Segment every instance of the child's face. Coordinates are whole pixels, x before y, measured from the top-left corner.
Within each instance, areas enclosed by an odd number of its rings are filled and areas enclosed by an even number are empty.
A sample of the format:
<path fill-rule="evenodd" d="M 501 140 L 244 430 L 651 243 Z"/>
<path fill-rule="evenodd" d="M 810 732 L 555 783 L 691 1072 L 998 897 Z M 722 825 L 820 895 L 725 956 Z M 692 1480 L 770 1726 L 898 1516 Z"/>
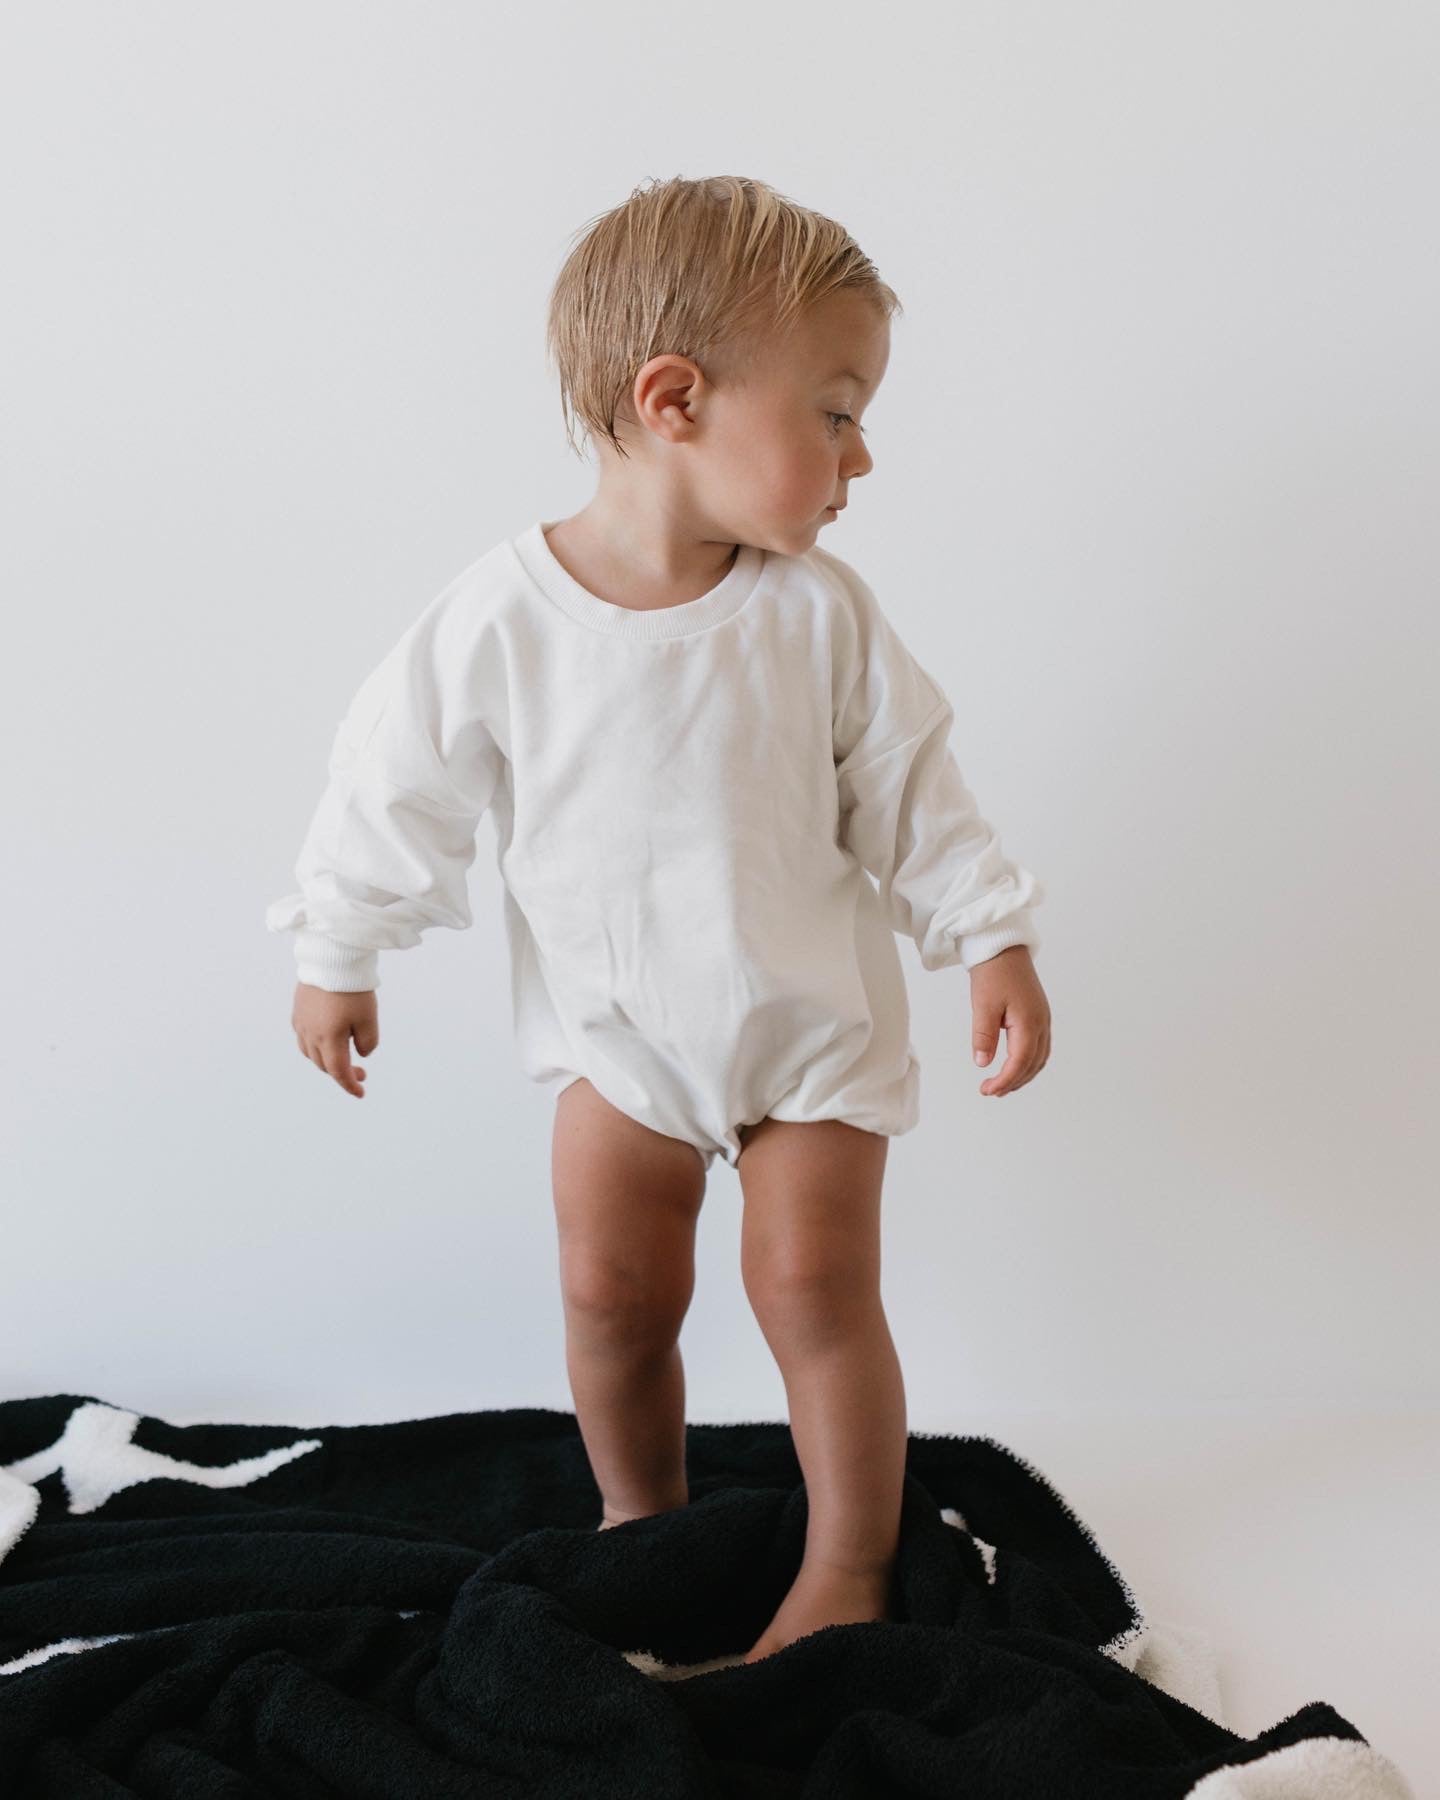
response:
<path fill-rule="evenodd" d="M 683 519 L 691 534 L 715 542 L 739 542 L 792 555 L 807 550 L 848 499 L 849 484 L 874 466 L 859 424 L 884 375 L 889 356 L 889 323 L 878 307 L 855 292 L 842 290 L 813 305 L 790 331 L 759 346 L 744 371 L 708 378 L 692 359 L 669 353 L 652 358 L 637 374 L 632 403 L 646 429 L 636 434 L 634 459 L 621 464 L 602 447 L 602 488 L 606 482 L 661 481 L 663 514 Z"/>
<path fill-rule="evenodd" d="M 699 507 L 721 528 L 719 535 L 786 554 L 801 554 L 836 515 L 827 509 L 846 505 L 851 481 L 874 466 L 859 423 L 883 377 L 889 359 L 889 323 L 871 301 L 843 289 L 813 306 L 793 331 L 763 356 L 744 382 L 711 387 L 702 415 L 704 427 L 696 441 Z"/>

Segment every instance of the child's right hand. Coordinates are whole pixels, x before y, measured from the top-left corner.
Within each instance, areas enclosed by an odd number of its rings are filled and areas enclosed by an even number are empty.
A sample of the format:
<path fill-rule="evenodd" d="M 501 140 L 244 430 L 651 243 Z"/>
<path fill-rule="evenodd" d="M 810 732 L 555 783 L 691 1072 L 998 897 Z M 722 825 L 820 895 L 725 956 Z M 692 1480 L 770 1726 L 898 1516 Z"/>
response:
<path fill-rule="evenodd" d="M 363 1098 L 366 1070 L 350 1061 L 349 1047 L 352 1037 L 357 1054 L 368 1055 L 376 1049 L 379 1039 L 376 991 L 332 992 L 303 983 L 297 983 L 291 1021 L 301 1053 L 334 1079 L 347 1092 Z"/>

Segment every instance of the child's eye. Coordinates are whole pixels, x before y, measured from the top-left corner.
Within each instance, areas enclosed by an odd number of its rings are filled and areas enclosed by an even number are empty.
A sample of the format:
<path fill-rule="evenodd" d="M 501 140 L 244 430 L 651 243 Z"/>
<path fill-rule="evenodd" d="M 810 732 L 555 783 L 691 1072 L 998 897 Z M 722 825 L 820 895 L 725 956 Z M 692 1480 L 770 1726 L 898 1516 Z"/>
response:
<path fill-rule="evenodd" d="M 854 423 L 853 418 L 847 413 L 841 413 L 829 412 L 828 417 L 832 420 L 837 420 L 841 422 Z"/>

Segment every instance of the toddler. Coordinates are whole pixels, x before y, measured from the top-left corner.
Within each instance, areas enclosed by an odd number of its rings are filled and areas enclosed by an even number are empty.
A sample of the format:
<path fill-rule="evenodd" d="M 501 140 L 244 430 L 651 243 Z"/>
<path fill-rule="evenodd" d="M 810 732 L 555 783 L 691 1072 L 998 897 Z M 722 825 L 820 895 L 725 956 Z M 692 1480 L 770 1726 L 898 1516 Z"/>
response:
<path fill-rule="evenodd" d="M 551 1156 L 569 1383 L 607 1527 L 687 1504 L 681 1325 L 693 1292 L 696 1221 L 715 1154 L 737 1170 L 743 1196 L 742 1285 L 782 1376 L 808 1504 L 804 1560 L 784 1601 L 744 1660 L 755 1661 L 828 1624 L 890 1617 L 907 1437 L 904 1384 L 880 1296 L 880 1203 L 888 1140 L 917 1124 L 919 1076 L 896 932 L 914 939 L 924 968 L 969 970 L 975 1061 L 988 1065 L 1005 1030 L 1006 1062 L 979 1092 L 1006 1095 L 1031 1080 L 1050 1054 L 1050 1010 L 1033 965 L 1040 883 L 1003 854 L 947 747 L 953 709 L 851 565 L 817 541 L 874 465 L 861 421 L 885 373 L 897 297 L 844 228 L 754 180 L 728 178 L 652 182 L 584 228 L 555 281 L 547 331 L 569 430 L 577 417 L 598 449 L 598 488 L 573 518 L 535 522 L 482 554 L 432 600 L 360 686 L 332 741 L 328 780 L 295 867 L 301 890 L 270 905 L 268 928 L 295 932 L 294 1031 L 301 1053 L 357 1098 L 377 1043 L 378 952 L 415 946 L 428 926 L 469 927 L 466 881 L 482 813 L 493 817 L 510 958 L 513 1022 L 521 1071 L 556 1095 Z"/>

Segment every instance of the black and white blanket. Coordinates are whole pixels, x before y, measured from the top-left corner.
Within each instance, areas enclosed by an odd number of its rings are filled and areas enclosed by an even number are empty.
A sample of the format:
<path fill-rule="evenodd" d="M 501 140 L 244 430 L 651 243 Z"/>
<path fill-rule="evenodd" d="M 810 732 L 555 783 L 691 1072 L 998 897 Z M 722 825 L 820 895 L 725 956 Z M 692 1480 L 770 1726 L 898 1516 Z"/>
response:
<path fill-rule="evenodd" d="M 752 1665 L 741 1660 L 776 1611 L 802 1559 L 806 1492 L 786 1425 L 689 1425 L 689 1506 L 598 1532 L 599 1501 L 573 1414 L 545 1409 L 494 1410 L 366 1426 L 176 1425 L 86 1396 L 0 1400 L 0 1794 L 7 1800 L 255 1800 L 267 1796 L 424 1800 L 727 1800 L 731 1798 L 1045 1800 L 1415 1800 L 1402 1774 L 1334 1709 L 1318 1699 L 1251 1740 L 1224 1727 L 1203 1637 L 1156 1631 L 1083 1524 L 1035 1468 L 989 1437 L 910 1436 L 896 1584 L 898 1620 L 829 1626 Z"/>

